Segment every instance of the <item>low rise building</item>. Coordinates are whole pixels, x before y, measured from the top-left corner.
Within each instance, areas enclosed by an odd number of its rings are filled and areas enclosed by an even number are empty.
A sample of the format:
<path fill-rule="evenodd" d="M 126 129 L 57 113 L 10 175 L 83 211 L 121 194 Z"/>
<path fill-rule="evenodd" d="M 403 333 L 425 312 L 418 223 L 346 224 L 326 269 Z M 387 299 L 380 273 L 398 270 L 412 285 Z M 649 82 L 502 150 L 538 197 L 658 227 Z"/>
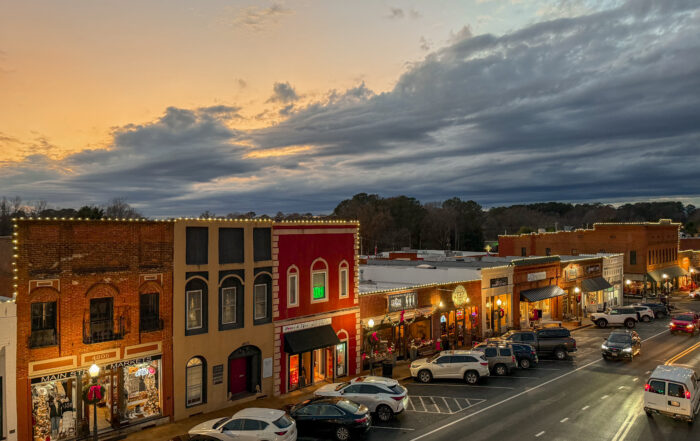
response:
<path fill-rule="evenodd" d="M 16 380 L 17 328 L 16 305 L 14 301 L 7 296 L 7 292 L 0 292 L 0 439 L 11 441 L 17 440 L 17 419 L 16 392 Z"/>

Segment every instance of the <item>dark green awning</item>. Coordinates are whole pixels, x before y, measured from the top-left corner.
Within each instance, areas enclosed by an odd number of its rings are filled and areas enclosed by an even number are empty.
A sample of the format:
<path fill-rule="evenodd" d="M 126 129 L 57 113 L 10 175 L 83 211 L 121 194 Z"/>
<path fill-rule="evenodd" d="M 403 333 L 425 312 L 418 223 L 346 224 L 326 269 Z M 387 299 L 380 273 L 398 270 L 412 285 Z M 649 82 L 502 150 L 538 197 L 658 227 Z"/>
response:
<path fill-rule="evenodd" d="M 609 283 L 602 277 L 594 277 L 596 278 L 584 279 L 582 281 L 582 290 L 585 292 L 592 292 L 601 291 L 612 287 L 613 286 Z"/>
<path fill-rule="evenodd" d="M 669 279 L 671 279 L 688 275 L 687 271 L 676 265 L 654 270 L 649 272 L 648 275 L 650 278 L 657 282 L 663 282 L 663 275 L 666 274 Z"/>
<path fill-rule="evenodd" d="M 528 290 L 520 291 L 521 301 L 531 302 L 535 302 L 543 300 L 560 296 L 566 295 L 566 292 L 558 286 L 554 285 Z"/>
<path fill-rule="evenodd" d="M 284 334 L 284 345 L 286 354 L 297 354 L 335 345 L 341 343 L 331 325 L 321 326 Z"/>

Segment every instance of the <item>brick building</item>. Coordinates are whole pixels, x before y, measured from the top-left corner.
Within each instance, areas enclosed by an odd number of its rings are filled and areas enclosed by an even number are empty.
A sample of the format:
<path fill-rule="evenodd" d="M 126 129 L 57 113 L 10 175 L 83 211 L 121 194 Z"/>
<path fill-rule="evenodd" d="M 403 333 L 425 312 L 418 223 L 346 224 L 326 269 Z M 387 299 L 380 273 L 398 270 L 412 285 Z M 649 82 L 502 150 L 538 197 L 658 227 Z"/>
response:
<path fill-rule="evenodd" d="M 172 413 L 172 287 L 173 223 L 127 220 L 118 221 L 48 220 L 18 220 L 15 224 L 16 269 L 17 285 L 14 295 L 17 307 L 17 398 L 18 440 L 38 440 L 73 439 L 84 435 L 92 426 L 92 410 L 83 400 L 83 389 L 92 381 L 86 370 L 94 363 L 101 367 L 97 380 L 106 390 L 98 408 L 97 424 L 100 432 L 110 432 L 168 420 Z M 59 417 L 52 420 L 51 413 Z"/>
<path fill-rule="evenodd" d="M 499 256 L 531 256 L 574 255 L 604 253 L 625 253 L 624 266 L 625 279 L 631 282 L 626 286 L 631 290 L 658 290 L 664 287 L 666 283 L 677 286 L 687 272 L 678 265 L 679 237 L 679 224 L 663 219 L 658 222 L 628 223 L 596 223 L 592 229 L 499 236 Z"/>
<path fill-rule="evenodd" d="M 700 250 L 700 237 L 688 237 L 679 239 L 679 250 L 683 251 L 684 250 Z"/>
<path fill-rule="evenodd" d="M 360 368 L 359 341 L 360 313 L 358 293 L 358 224 L 354 222 L 323 222 L 304 221 L 275 223 L 272 231 L 273 279 L 272 313 L 274 328 L 273 372 L 274 380 L 273 395 L 279 395 L 322 381 L 332 381 L 336 378 L 358 374 Z"/>

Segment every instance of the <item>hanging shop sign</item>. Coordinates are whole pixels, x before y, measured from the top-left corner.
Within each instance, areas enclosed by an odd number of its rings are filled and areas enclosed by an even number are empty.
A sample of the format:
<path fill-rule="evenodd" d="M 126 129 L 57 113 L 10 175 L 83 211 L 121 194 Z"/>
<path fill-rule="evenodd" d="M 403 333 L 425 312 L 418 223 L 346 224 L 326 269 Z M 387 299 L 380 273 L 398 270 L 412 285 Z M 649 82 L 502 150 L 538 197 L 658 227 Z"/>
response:
<path fill-rule="evenodd" d="M 589 274 L 596 273 L 601 271 L 601 269 L 600 265 L 590 265 L 586 267 L 586 273 Z"/>
<path fill-rule="evenodd" d="M 528 273 L 527 276 L 527 281 L 529 282 L 543 280 L 547 278 L 546 272 L 538 272 L 534 273 Z"/>
<path fill-rule="evenodd" d="M 501 277 L 497 278 L 494 278 L 490 279 L 490 288 L 500 287 L 509 285 L 508 284 L 508 277 Z"/>
<path fill-rule="evenodd" d="M 416 296 L 416 292 L 409 292 L 407 293 L 393 294 L 387 296 L 387 312 L 396 312 L 416 308 L 417 300 Z"/>
<path fill-rule="evenodd" d="M 452 291 L 452 299 L 455 306 L 459 307 L 465 305 L 468 301 L 468 295 L 466 290 L 463 285 L 459 285 Z"/>

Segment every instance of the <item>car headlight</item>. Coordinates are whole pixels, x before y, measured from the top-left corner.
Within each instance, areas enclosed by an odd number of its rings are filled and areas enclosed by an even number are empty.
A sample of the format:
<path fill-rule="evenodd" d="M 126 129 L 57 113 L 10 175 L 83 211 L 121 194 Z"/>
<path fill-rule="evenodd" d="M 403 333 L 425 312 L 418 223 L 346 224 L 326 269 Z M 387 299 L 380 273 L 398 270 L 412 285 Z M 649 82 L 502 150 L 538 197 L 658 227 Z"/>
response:
<path fill-rule="evenodd" d="M 607 345 L 603 344 L 602 344 L 601 348 L 604 350 L 605 350 L 609 349 Z"/>
<path fill-rule="evenodd" d="M 625 348 L 624 347 L 623 352 L 631 352 L 632 350 L 632 348 Z"/>
<path fill-rule="evenodd" d="M 686 328 L 692 328 L 695 326 L 691 324 L 690 324 L 686 326 L 688 327 Z"/>

